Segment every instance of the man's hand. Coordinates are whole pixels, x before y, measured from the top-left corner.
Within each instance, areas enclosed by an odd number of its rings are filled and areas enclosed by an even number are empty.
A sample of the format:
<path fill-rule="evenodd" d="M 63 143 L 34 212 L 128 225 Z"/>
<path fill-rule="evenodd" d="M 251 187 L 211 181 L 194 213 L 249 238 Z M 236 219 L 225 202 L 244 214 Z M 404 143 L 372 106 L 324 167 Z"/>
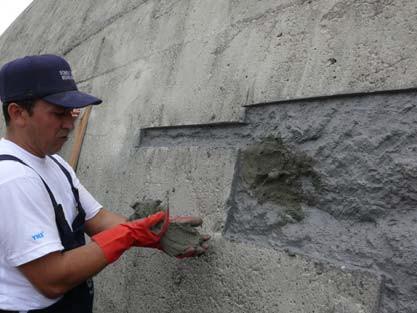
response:
<path fill-rule="evenodd" d="M 170 219 L 170 224 L 166 233 L 161 239 L 160 244 L 161 249 L 166 253 L 177 258 L 184 258 L 198 256 L 204 254 L 208 249 L 208 241 L 211 237 L 208 235 L 201 235 L 196 228 L 202 225 L 202 219 L 198 217 L 188 216 L 179 216 Z"/>
<path fill-rule="evenodd" d="M 166 231 L 167 225 L 165 222 L 166 213 L 162 211 L 144 218 L 129 222 L 120 224 L 112 228 L 103 231 L 93 236 L 92 239 L 102 250 L 106 258 L 109 263 L 113 262 L 118 259 L 123 252 L 133 246 L 159 248 L 161 238 Z M 164 225 L 156 232 L 151 229 L 159 224 Z"/>
<path fill-rule="evenodd" d="M 71 115 L 74 119 L 78 118 L 81 113 L 81 109 L 79 108 L 75 108 L 71 110 Z"/>
<path fill-rule="evenodd" d="M 205 253 L 208 249 L 208 242 L 210 236 L 200 234 L 196 228 L 202 225 L 202 219 L 198 217 L 188 216 L 179 216 L 170 219 L 168 228 L 161 240 L 159 244 L 159 249 L 171 256 L 182 258 L 198 256 Z M 144 217 L 157 211 L 164 210 L 160 200 L 146 200 L 141 202 L 135 202 L 132 206 L 135 212 L 129 217 L 129 220 L 133 220 Z M 160 228 L 160 225 L 156 225 L 155 230 Z"/>

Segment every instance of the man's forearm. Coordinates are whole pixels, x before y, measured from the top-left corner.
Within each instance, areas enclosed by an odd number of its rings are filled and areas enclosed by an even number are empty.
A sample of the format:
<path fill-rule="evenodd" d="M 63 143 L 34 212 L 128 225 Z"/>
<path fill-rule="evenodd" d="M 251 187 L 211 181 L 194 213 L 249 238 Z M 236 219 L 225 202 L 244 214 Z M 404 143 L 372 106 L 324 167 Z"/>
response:
<path fill-rule="evenodd" d="M 19 267 L 21 271 L 36 288 L 45 296 L 52 299 L 56 298 L 93 276 L 103 269 L 108 263 L 102 251 L 96 243 L 91 242 L 86 245 L 75 249 L 64 252 L 54 252 L 40 258 L 24 264 Z"/>
<path fill-rule="evenodd" d="M 96 215 L 85 223 L 85 231 L 90 237 L 107 229 L 111 228 L 127 221 L 127 219 L 121 215 L 103 208 L 96 214 Z"/>

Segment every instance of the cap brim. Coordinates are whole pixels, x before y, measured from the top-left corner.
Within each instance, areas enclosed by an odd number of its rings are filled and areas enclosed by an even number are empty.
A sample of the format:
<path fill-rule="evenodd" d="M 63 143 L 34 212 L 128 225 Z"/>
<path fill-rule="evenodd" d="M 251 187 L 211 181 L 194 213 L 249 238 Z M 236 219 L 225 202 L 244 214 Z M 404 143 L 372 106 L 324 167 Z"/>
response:
<path fill-rule="evenodd" d="M 90 105 L 96 105 L 102 103 L 100 99 L 85 93 L 75 90 L 71 90 L 73 91 L 68 91 L 54 94 L 43 97 L 42 99 L 53 104 L 63 107 L 68 108 L 81 108 Z"/>

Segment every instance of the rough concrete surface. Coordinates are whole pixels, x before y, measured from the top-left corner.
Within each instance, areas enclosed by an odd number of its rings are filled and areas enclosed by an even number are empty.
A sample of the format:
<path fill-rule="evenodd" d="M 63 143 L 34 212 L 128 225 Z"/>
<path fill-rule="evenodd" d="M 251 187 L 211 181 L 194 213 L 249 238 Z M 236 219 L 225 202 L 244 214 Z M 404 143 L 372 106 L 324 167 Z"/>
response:
<path fill-rule="evenodd" d="M 239 162 L 231 208 L 227 232 L 258 240 L 320 258 L 331 259 L 379 272 L 386 278 L 383 293 L 383 311 L 412 312 L 415 306 L 416 238 L 416 178 L 414 174 L 417 165 L 413 156 L 415 152 L 416 125 L 415 102 L 416 92 L 406 92 L 398 94 L 384 94 L 286 103 L 268 106 L 248 108 L 247 122 L 252 126 L 253 142 L 243 149 Z M 257 163 L 246 155 L 260 150 L 264 152 Z M 261 181 L 253 186 L 253 177 Z M 286 159 L 287 151 L 291 151 L 292 157 Z M 267 136 L 274 136 L 278 140 L 272 141 Z"/>
<path fill-rule="evenodd" d="M 373 275 L 332 267 L 320 262 L 315 262 L 299 256 L 289 256 L 284 253 L 246 243 L 236 243 L 225 240 L 219 236 L 212 238 L 212 248 L 208 254 L 196 260 L 172 262 L 167 256 L 162 258 L 156 253 L 151 253 L 151 261 L 137 255 L 144 256 L 140 251 L 129 253 L 128 258 L 138 270 L 133 272 L 129 278 L 130 289 L 128 293 L 129 302 L 126 312 L 188 312 L 217 313 L 228 312 L 265 312 L 288 313 L 321 312 L 355 313 L 364 312 L 376 312 L 380 285 Z M 152 273 L 152 280 L 144 282 L 143 271 Z"/>
<path fill-rule="evenodd" d="M 373 272 L 382 276 L 384 280 L 380 312 L 414 312 L 416 294 L 415 281 L 417 252 L 415 248 L 417 235 L 415 225 L 417 221 L 415 192 L 416 178 L 413 174 L 416 170 L 415 158 L 416 118 L 415 89 L 407 91 L 308 99 L 249 106 L 243 123 L 231 125 L 220 125 L 210 130 L 211 147 L 239 148 L 230 197 L 227 206 L 228 214 L 224 231 L 225 238 L 245 239 L 259 244 L 284 249 L 291 254 L 299 254 Z M 148 135 L 161 149 L 188 145 L 207 148 L 209 142 L 206 138 L 207 125 L 200 127 L 157 128 L 145 130 L 146 135 L 141 141 L 145 147 L 149 145 Z"/>
<path fill-rule="evenodd" d="M 26 54 L 59 53 L 69 60 L 82 90 L 98 95 L 105 102 L 92 110 L 77 173 L 85 186 L 106 206 L 128 216 L 131 212 L 126 209 L 133 199 L 163 199 L 168 191 L 173 214 L 196 214 L 204 217 L 203 231 L 215 235 L 211 255 L 194 260 L 173 262 L 157 253 L 133 251 L 99 275 L 96 280 L 96 312 L 149 312 L 158 311 L 249 312 L 383 312 L 416 312 L 416 237 L 415 91 L 369 94 L 375 91 L 416 87 L 417 78 L 415 65 L 417 7 L 414 0 L 259 0 L 176 0 L 70 1 L 35 0 L 30 6 L 0 38 L 0 64 Z M 247 105 L 307 97 L 336 95 L 342 93 L 366 93 L 361 95 L 309 99 L 243 107 Z M 62 154 L 68 158 L 71 146 L 70 142 Z M 314 264 L 327 264 L 318 272 Z"/>
<path fill-rule="evenodd" d="M 80 164 L 79 173 L 84 176 L 87 188 L 95 194 L 99 194 L 101 202 L 127 216 L 131 214 L 131 210 L 128 206 L 131 200 L 140 199 L 144 196 L 156 199 L 165 199 L 167 190 L 170 206 L 170 214 L 174 216 L 188 214 L 199 215 L 204 218 L 204 223 L 201 229 L 201 233 L 218 234 L 222 231 L 226 214 L 224 210 L 224 205 L 230 193 L 230 188 L 236 160 L 236 152 L 230 149 L 214 148 L 209 151 L 203 150 L 198 147 L 174 147 L 169 149 L 165 148 L 159 148 L 133 149 L 127 165 L 130 171 L 119 170 L 123 184 L 118 180 L 107 178 L 106 172 L 86 164 L 94 164 L 94 156 L 85 163 Z M 172 278 L 169 273 L 168 268 L 177 262 L 172 258 L 158 258 L 150 259 L 144 256 L 145 251 L 141 249 L 133 253 L 135 258 L 124 257 L 118 262 L 99 275 L 96 281 L 96 312 L 125 312 L 129 306 L 131 312 L 153 312 L 143 308 L 156 305 L 164 306 L 164 299 L 170 296 L 165 291 L 164 286 L 171 283 Z M 204 264 L 200 257 L 190 265 L 190 271 L 199 271 Z M 150 289 L 159 302 L 148 296 Z M 135 282 L 128 278 L 133 275 L 139 279 Z M 84 174 L 92 170 L 95 174 L 89 175 Z M 136 262 L 140 262 L 140 266 L 132 267 Z M 161 256 L 158 250 L 152 253 Z M 149 291 L 143 295 L 143 288 Z M 155 276 L 155 272 L 162 276 Z M 131 301 L 136 301 L 134 306 Z"/>

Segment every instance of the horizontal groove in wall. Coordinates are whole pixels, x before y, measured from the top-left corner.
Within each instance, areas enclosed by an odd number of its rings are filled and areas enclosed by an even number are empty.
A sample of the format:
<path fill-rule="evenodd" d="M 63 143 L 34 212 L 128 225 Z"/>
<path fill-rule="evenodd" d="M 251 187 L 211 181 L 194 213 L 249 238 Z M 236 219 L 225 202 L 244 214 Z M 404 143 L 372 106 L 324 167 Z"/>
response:
<path fill-rule="evenodd" d="M 248 108 L 269 105 L 278 105 L 288 103 L 306 101 L 317 101 L 331 99 L 343 98 L 358 97 L 378 95 L 395 94 L 406 93 L 417 92 L 417 87 L 411 87 L 413 88 L 396 89 L 384 90 L 380 90 L 365 92 L 359 92 L 338 94 L 307 97 L 286 99 L 274 101 L 257 103 L 244 105 L 242 106 Z"/>

